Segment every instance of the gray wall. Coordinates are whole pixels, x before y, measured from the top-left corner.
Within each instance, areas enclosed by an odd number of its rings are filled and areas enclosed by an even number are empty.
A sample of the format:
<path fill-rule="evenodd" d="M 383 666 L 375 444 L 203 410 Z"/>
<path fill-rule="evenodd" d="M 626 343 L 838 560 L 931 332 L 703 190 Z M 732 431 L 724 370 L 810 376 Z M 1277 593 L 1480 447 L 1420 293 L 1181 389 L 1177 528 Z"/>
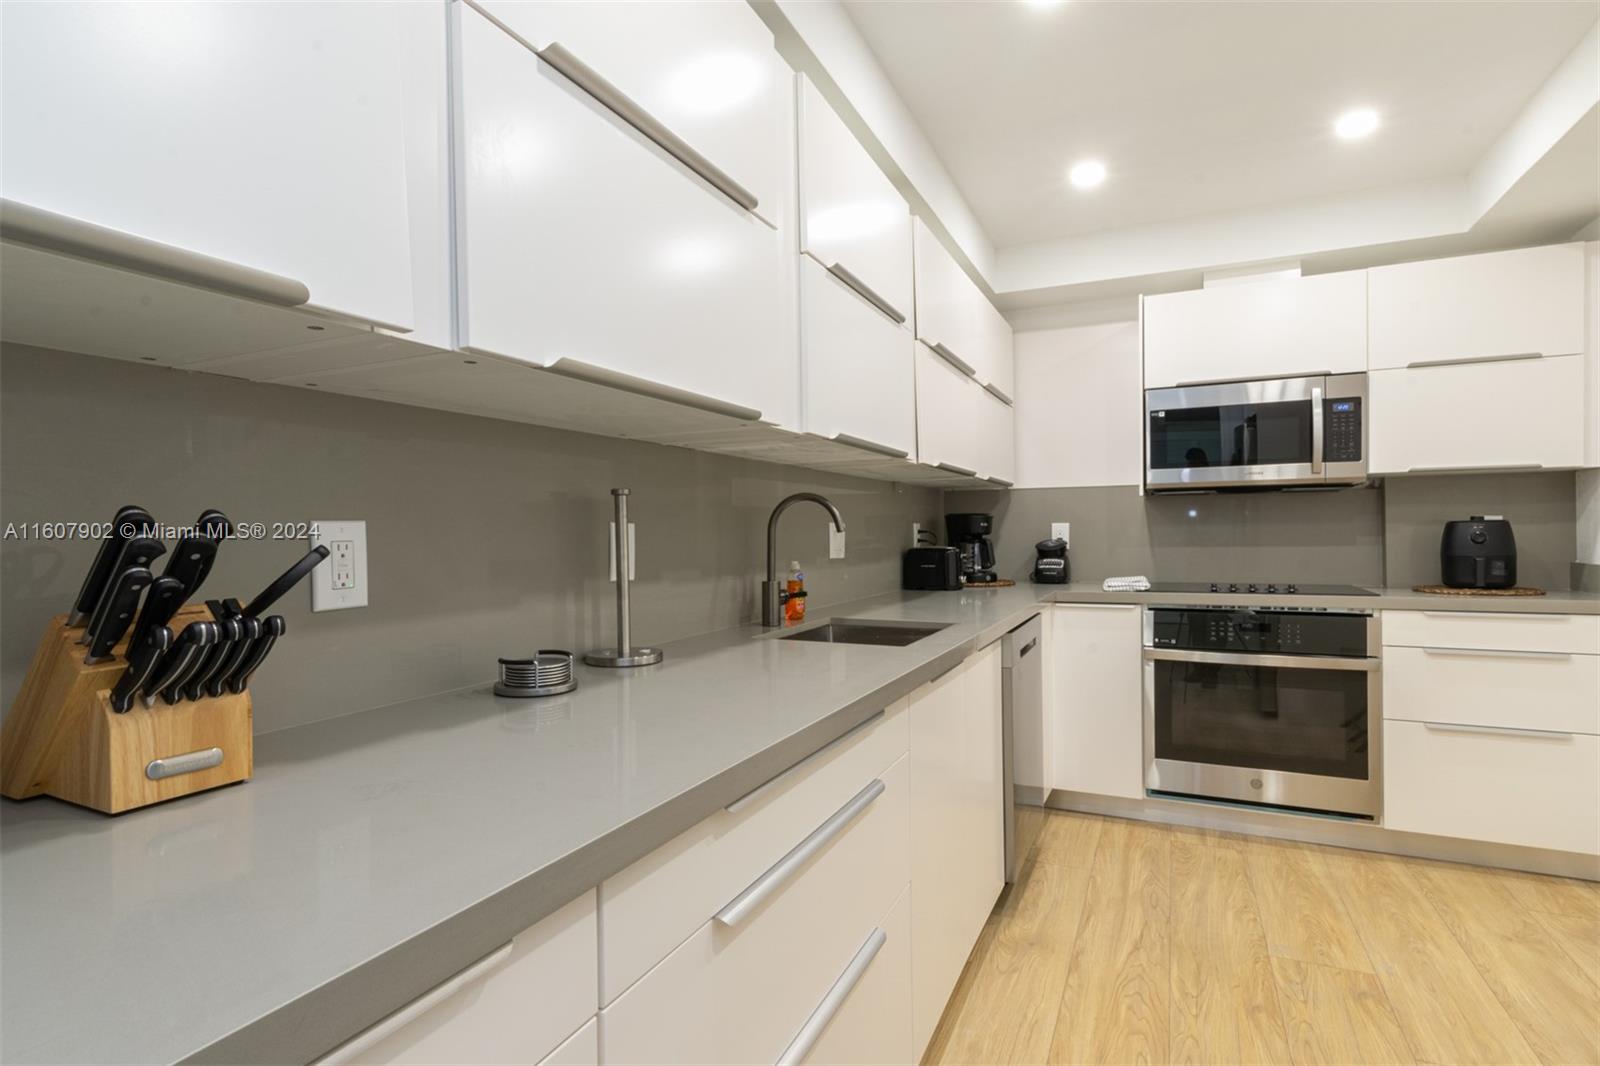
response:
<path fill-rule="evenodd" d="M 238 520 L 366 519 L 371 607 L 313 615 L 303 586 L 279 603 L 290 630 L 254 684 L 256 730 L 263 732 L 477 683 L 493 677 L 496 658 L 542 647 L 588 648 L 613 642 L 613 589 L 607 580 L 609 487 L 629 486 L 639 553 L 632 620 L 638 641 L 659 642 L 755 620 L 767 514 L 778 498 L 803 489 L 822 492 L 839 504 L 847 523 L 847 559 L 827 561 L 826 515 L 808 504 L 789 511 L 780 532 L 780 566 L 797 557 L 807 572 L 812 609 L 896 588 L 911 521 L 932 522 L 941 512 L 938 492 L 651 445 L 17 346 L 0 346 L 0 523 L 107 520 L 122 503 L 139 503 L 165 522 L 184 524 L 212 505 Z M 4 539 L 0 549 L 0 705 L 8 709 L 48 618 L 67 609 L 96 548 L 92 543 Z M 306 543 L 229 542 L 203 592 L 248 598 L 307 549 Z"/>

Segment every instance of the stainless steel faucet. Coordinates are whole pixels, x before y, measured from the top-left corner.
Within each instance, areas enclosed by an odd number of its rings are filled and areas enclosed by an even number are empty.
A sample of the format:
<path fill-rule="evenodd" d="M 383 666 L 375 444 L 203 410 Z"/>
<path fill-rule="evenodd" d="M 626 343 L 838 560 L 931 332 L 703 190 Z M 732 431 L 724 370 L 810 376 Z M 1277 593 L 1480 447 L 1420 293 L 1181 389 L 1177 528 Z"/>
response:
<path fill-rule="evenodd" d="M 808 492 L 792 494 L 778 503 L 770 516 L 767 529 L 766 562 L 766 575 L 761 588 L 762 604 L 762 624 L 770 628 L 782 625 L 783 606 L 789 598 L 787 590 L 781 587 L 776 577 L 776 530 L 779 517 L 792 504 L 804 501 L 814 502 L 827 510 L 836 529 L 842 534 L 845 529 L 844 521 L 836 506 L 822 495 Z"/>

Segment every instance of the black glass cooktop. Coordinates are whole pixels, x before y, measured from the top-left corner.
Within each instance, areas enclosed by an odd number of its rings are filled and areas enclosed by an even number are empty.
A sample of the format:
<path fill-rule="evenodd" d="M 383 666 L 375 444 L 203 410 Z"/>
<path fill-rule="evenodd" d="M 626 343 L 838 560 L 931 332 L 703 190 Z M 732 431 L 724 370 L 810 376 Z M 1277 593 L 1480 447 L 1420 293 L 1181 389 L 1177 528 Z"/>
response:
<path fill-rule="evenodd" d="M 1260 581 L 1252 582 L 1153 582 L 1149 591 L 1172 593 L 1232 593 L 1266 595 L 1372 596 L 1377 594 L 1370 590 L 1352 585 L 1334 584 L 1306 584 L 1289 581 Z"/>

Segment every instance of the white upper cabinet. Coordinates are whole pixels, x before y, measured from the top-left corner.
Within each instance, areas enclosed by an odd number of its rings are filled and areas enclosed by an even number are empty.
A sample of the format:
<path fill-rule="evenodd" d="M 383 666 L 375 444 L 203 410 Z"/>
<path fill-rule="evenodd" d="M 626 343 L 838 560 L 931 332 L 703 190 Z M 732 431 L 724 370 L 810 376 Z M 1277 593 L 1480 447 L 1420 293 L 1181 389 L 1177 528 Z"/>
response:
<path fill-rule="evenodd" d="M 10 201 L 298 282 L 310 293 L 306 306 L 404 330 L 413 320 L 400 40 L 395 6 L 385 3 L 278 4 L 42 3 L 6 5 L 4 24 L 0 123 L 5 131 L 0 194 Z"/>
<path fill-rule="evenodd" d="M 811 82 L 799 75 L 799 102 L 800 248 L 827 269 L 832 270 L 892 319 L 908 324 L 912 310 L 912 220 L 905 200 Z"/>
<path fill-rule="evenodd" d="M 801 358 L 806 428 L 812 433 L 899 458 L 913 458 L 916 448 L 916 404 L 913 362 L 915 342 L 908 328 L 896 324 L 840 278 L 809 257 L 801 260 Z"/>
<path fill-rule="evenodd" d="M 997 388 L 1009 402 L 1012 398 L 1014 379 L 1011 328 L 978 287 L 920 219 L 913 220 L 915 261 L 916 335 L 922 341 L 982 384 Z"/>
<path fill-rule="evenodd" d="M 749 209 L 775 226 L 781 225 L 791 184 L 791 157 L 785 146 L 791 134 L 791 74 L 774 50 L 772 33 L 746 5 L 703 0 L 670 3 L 630 0 L 600 4 L 575 0 L 481 0 L 474 5 L 557 66 L 583 77 L 595 76 L 631 107 L 680 140 L 756 200 Z M 615 97 L 599 101 L 612 108 Z"/>
<path fill-rule="evenodd" d="M 1011 324 L 980 292 L 978 303 L 981 341 L 978 351 L 978 379 L 1009 405 L 1015 398 L 1014 363 L 1014 339 Z"/>
<path fill-rule="evenodd" d="M 1198 290 L 1144 297 L 1143 304 L 1144 385 L 1147 389 L 1197 383 L 1358 372 L 1367 370 L 1367 271 L 1353 271 L 1304 277 L 1229 282 Z"/>
<path fill-rule="evenodd" d="M 975 395 L 975 405 L 978 411 L 979 445 L 977 453 L 979 476 L 1009 487 L 1016 482 L 1016 455 L 1013 407 L 986 390 L 980 390 Z"/>
<path fill-rule="evenodd" d="M 1584 350 L 1585 308 L 1584 245 L 1572 243 L 1371 268 L 1369 272 L 1370 365 L 1373 369 L 1576 354 Z"/>
<path fill-rule="evenodd" d="M 792 84 L 763 25 L 745 5 L 699 2 L 627 5 L 628 34 L 619 33 L 616 5 L 492 4 L 488 9 L 518 33 L 520 41 L 464 3 L 451 6 L 458 21 L 455 44 L 457 237 L 460 341 L 464 347 L 673 397 L 742 417 L 796 425 L 798 381 L 793 333 L 793 252 L 786 233 L 741 203 L 719 175 L 730 176 L 781 219 L 780 171 L 792 165 Z"/>
<path fill-rule="evenodd" d="M 979 430 L 973 415 L 981 409 L 978 405 L 984 394 L 981 386 L 924 344 L 918 343 L 915 354 L 917 457 L 920 463 L 941 468 L 956 474 L 976 476 L 982 462 Z"/>

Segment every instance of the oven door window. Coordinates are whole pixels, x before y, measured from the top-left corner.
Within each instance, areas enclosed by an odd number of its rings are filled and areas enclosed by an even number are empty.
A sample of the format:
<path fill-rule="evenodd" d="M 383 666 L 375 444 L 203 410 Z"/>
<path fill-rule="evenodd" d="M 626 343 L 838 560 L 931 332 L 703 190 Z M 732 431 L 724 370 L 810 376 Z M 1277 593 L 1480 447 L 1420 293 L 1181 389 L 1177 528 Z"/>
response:
<path fill-rule="evenodd" d="M 1154 665 L 1153 718 L 1154 756 L 1159 759 L 1363 780 L 1368 778 L 1368 674 L 1358 671 L 1241 666 L 1228 664 L 1155 661 Z"/>
<path fill-rule="evenodd" d="M 1150 463 L 1152 469 L 1176 469 L 1259 465 L 1302 464 L 1311 462 L 1312 412 L 1309 400 L 1180 408 L 1150 413 Z"/>

